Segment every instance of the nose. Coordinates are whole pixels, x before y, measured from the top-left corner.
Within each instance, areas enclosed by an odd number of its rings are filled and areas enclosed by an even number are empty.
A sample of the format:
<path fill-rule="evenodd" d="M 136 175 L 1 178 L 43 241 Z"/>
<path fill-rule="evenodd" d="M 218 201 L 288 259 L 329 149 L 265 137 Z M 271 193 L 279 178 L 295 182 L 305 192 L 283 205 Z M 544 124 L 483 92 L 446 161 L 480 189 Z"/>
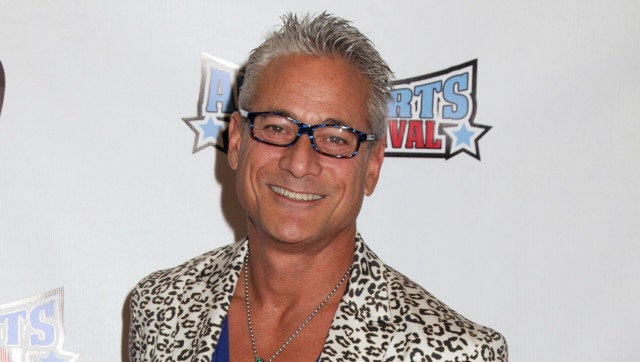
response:
<path fill-rule="evenodd" d="M 321 167 L 318 158 L 322 156 L 312 148 L 310 139 L 307 135 L 303 135 L 292 145 L 284 150 L 284 154 L 279 163 L 280 168 L 286 170 L 296 177 L 301 178 L 308 175 L 318 176 L 321 171 Z"/>

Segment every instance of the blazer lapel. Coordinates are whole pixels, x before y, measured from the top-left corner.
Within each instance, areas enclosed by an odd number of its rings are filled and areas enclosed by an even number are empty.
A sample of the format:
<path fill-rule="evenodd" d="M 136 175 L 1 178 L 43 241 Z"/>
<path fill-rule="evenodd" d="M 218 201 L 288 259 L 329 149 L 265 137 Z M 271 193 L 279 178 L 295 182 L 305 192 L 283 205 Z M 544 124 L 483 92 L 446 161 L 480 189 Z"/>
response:
<path fill-rule="evenodd" d="M 389 290 L 384 269 L 384 264 L 364 243 L 359 235 L 357 235 L 355 249 L 353 269 L 347 290 L 344 295 L 336 312 L 320 358 L 321 361 L 343 360 L 358 361 L 372 359 L 377 360 L 384 356 L 394 332 L 394 325 L 390 319 Z"/>
<path fill-rule="evenodd" d="M 179 306 L 179 315 L 177 329 L 175 338 L 176 344 L 171 352 L 172 359 L 177 361 L 210 362 L 221 331 L 223 322 L 226 317 L 234 291 L 243 263 L 243 259 L 247 249 L 246 239 L 221 250 L 222 252 L 212 256 L 210 261 L 204 264 L 193 281 L 185 283 L 183 298 Z"/>

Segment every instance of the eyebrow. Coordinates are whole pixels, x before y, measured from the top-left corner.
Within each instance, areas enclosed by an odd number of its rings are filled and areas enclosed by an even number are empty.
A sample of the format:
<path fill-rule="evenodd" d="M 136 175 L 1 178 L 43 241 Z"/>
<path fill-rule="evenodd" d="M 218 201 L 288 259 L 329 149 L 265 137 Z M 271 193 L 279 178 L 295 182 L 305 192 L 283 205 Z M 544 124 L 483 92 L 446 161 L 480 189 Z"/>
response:
<path fill-rule="evenodd" d="M 321 124 L 338 125 L 353 128 L 353 126 L 348 122 L 335 118 L 327 118 L 316 124 Z M 303 123 L 308 124 L 307 122 L 300 119 L 290 112 L 282 109 L 273 109 L 266 112 L 276 113 L 296 120 Z"/>

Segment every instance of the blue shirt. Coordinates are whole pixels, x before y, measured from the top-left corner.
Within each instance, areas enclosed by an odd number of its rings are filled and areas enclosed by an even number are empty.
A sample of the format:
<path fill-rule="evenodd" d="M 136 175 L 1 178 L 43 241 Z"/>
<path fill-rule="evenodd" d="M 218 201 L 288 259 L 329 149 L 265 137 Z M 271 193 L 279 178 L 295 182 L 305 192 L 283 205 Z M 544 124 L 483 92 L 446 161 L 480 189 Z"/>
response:
<path fill-rule="evenodd" d="M 218 343 L 215 350 L 212 358 L 212 362 L 229 362 L 229 347 L 228 324 L 228 315 L 224 321 L 222 327 Z"/>

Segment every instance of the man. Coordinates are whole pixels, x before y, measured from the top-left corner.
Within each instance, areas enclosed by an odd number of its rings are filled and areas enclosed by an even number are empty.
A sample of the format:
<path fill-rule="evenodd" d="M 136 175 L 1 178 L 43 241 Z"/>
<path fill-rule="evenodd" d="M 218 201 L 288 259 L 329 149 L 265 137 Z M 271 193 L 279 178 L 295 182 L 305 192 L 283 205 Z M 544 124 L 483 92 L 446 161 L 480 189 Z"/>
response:
<path fill-rule="evenodd" d="M 396 360 L 435 361 L 507 361 L 507 346 L 501 334 L 465 319 L 398 272 L 385 265 L 365 244 L 355 228 L 363 197 L 374 192 L 383 159 L 390 70 L 367 38 L 345 20 L 324 13 L 316 17 L 285 16 L 283 27 L 251 53 L 238 103 L 242 111 L 233 114 L 229 127 L 229 165 L 235 170 L 238 199 L 247 212 L 248 238 L 205 254 L 173 269 L 156 272 L 141 281 L 131 297 L 130 353 L 132 361 L 360 361 Z"/>

